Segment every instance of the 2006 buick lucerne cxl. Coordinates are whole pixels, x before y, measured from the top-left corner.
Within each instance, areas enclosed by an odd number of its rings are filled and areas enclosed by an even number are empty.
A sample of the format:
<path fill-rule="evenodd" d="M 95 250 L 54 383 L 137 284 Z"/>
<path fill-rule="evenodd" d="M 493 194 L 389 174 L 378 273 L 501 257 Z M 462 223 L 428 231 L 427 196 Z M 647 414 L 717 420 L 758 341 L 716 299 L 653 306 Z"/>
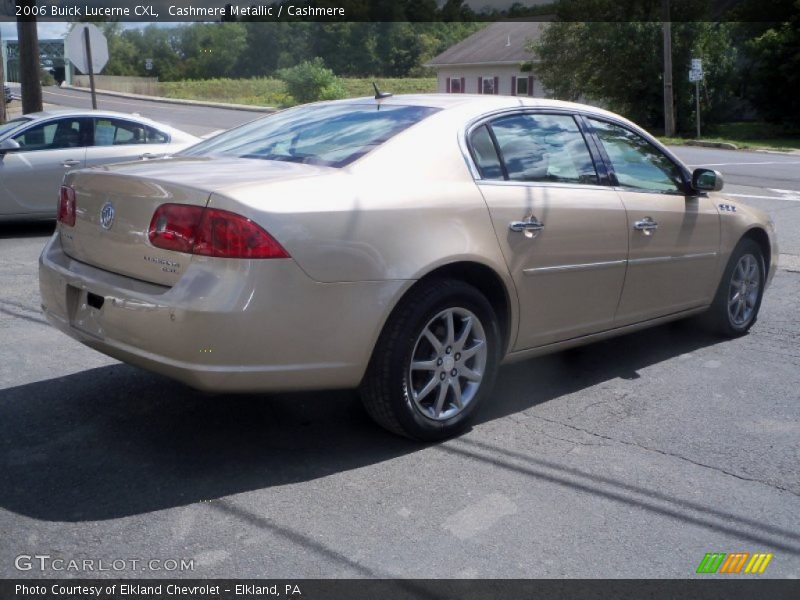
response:
<path fill-rule="evenodd" d="M 763 293 L 776 269 L 777 249 L 773 223 L 762 213 L 716 193 L 723 186 L 720 174 L 703 168 L 692 172 L 642 129 L 612 113 L 579 104 L 503 96 L 423 95 L 335 101 L 297 107 L 243 125 L 165 159 L 69 172 L 60 191 L 57 230 L 40 257 L 42 309 L 52 324 L 94 349 L 205 390 L 244 392 L 359 387 L 369 415 L 388 430 L 417 439 L 439 439 L 463 430 L 482 403 L 488 402 L 500 361 L 526 358 L 704 312 L 711 325 L 727 336 L 743 335 L 755 323 Z"/>

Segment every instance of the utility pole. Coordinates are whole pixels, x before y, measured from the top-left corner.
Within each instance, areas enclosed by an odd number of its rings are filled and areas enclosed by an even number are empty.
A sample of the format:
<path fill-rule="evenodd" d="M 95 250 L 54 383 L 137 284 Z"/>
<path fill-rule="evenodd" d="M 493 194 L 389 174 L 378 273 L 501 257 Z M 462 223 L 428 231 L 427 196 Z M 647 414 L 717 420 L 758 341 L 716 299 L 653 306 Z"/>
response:
<path fill-rule="evenodd" d="M 7 115 L 7 110 L 4 89 L 2 94 L 0 92 L 0 125 L 8 120 Z M 13 0 L 0 0 L 0 15 L 11 14 L 11 8 L 13 4 Z M 0 30 L 0 83 L 5 84 L 4 62 L 2 51 L 2 33 Z"/>
<path fill-rule="evenodd" d="M 42 94 L 40 78 L 40 63 L 39 48 L 36 17 L 17 17 L 17 28 L 19 41 L 20 59 L 20 79 L 22 90 L 22 110 L 25 114 L 42 110 Z M 23 6 L 36 7 L 36 0 L 17 0 L 17 4 Z"/>
<path fill-rule="evenodd" d="M 0 92 L 0 124 L 7 122 L 6 104 L 5 93 L 4 88 L 1 94 Z M 5 83 L 4 64 L 2 52 L 2 33 L 0 30 L 0 83 Z"/>
<path fill-rule="evenodd" d="M 672 138 L 675 134 L 675 128 L 673 98 L 672 58 L 671 27 L 669 0 L 662 0 L 662 24 L 664 67 L 663 77 L 664 87 L 664 135 Z"/>

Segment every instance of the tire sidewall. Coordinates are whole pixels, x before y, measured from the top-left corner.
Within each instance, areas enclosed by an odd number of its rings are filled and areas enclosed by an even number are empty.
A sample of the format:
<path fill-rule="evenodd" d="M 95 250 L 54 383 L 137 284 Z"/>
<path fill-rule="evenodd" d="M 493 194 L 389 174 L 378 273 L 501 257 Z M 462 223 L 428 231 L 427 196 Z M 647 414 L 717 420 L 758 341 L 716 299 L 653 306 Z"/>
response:
<path fill-rule="evenodd" d="M 427 296 L 427 302 L 423 302 L 409 313 L 403 324 L 403 333 L 399 336 L 391 353 L 390 377 L 392 384 L 390 401 L 396 417 L 405 431 L 417 439 L 432 440 L 450 436 L 464 429 L 480 406 L 485 396 L 491 392 L 499 361 L 499 344 L 501 338 L 497 319 L 489 302 L 474 287 L 458 282 L 449 282 Z M 416 406 L 409 392 L 408 372 L 413 353 L 420 333 L 435 316 L 446 309 L 455 307 L 467 309 L 479 319 L 486 335 L 487 347 L 487 362 L 479 389 L 467 407 L 458 414 L 446 420 L 436 421 L 424 416 Z"/>
<path fill-rule="evenodd" d="M 724 328 L 732 335 L 744 335 L 757 321 L 763 296 L 766 279 L 766 269 L 763 254 L 758 244 L 750 239 L 744 239 L 736 246 L 727 266 L 718 292 L 717 309 L 720 313 L 718 317 Z M 755 257 L 759 273 L 759 290 L 754 309 L 753 317 L 743 325 L 734 324 L 728 311 L 728 297 L 733 273 L 742 257 L 746 254 L 750 254 Z"/>

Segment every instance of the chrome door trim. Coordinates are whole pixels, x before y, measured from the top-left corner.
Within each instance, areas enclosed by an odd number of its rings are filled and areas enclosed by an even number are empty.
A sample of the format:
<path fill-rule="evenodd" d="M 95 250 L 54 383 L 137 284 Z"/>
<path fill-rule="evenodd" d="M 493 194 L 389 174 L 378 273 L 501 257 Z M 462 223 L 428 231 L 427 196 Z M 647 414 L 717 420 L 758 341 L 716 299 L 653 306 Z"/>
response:
<path fill-rule="evenodd" d="M 627 260 L 623 260 L 605 261 L 592 263 L 570 264 L 524 269 L 523 272 L 526 275 L 532 275 L 554 273 L 568 271 L 576 271 L 592 269 L 600 269 L 626 265 Z"/>
<path fill-rule="evenodd" d="M 717 252 L 708 252 L 704 253 L 699 253 L 671 256 L 650 257 L 634 259 L 631 259 L 627 262 L 631 265 L 640 265 L 660 263 L 685 260 L 693 260 L 705 258 L 710 258 L 719 256 Z"/>

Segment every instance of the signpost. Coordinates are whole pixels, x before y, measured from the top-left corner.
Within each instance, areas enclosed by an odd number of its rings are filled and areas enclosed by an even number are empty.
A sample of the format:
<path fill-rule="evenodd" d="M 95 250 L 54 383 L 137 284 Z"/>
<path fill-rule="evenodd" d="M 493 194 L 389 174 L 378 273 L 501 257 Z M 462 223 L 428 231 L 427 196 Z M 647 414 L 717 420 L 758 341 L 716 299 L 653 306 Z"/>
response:
<path fill-rule="evenodd" d="M 153 69 L 153 59 L 151 58 L 146 58 L 145 61 L 145 69 L 149 71 Z"/>
<path fill-rule="evenodd" d="M 704 76 L 702 68 L 702 59 L 693 58 L 691 61 L 691 69 L 689 73 L 689 81 L 695 83 L 696 90 L 696 128 L 697 138 L 699 139 L 701 135 L 700 124 L 700 92 L 699 85 Z"/>
<path fill-rule="evenodd" d="M 79 23 L 74 27 L 65 40 L 67 55 L 74 66 L 82 72 L 89 74 L 92 100 L 92 107 L 96 109 L 97 105 L 94 75 L 104 68 L 109 59 L 107 40 L 100 30 L 95 25 L 88 23 Z"/>

